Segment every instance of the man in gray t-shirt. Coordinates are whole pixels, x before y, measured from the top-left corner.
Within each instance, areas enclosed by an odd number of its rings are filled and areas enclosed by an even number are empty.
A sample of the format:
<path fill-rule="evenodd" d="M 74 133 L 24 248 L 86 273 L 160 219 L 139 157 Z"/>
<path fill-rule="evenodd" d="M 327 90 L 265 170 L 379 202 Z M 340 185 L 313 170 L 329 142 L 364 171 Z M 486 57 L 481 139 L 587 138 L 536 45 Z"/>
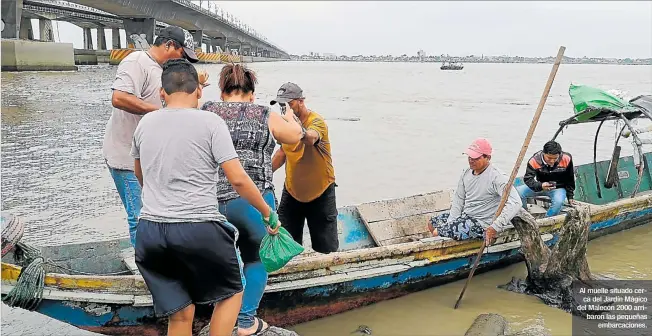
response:
<path fill-rule="evenodd" d="M 469 165 L 460 178 L 452 200 L 450 212 L 432 218 L 428 228 L 433 234 L 458 240 L 471 239 L 485 239 L 488 245 L 492 242 L 497 233 L 502 232 L 516 214 L 520 211 L 521 204 L 520 198 L 516 189 L 512 186 L 504 208 L 499 216 L 494 220 L 495 214 L 498 208 L 508 180 L 505 174 L 491 164 L 492 147 L 488 140 L 481 138 L 474 141 L 467 150 Z"/>
<path fill-rule="evenodd" d="M 278 234 L 278 216 L 267 204 L 239 161 L 226 123 L 216 114 L 197 109 L 202 91 L 195 68 L 184 59 L 174 59 L 163 64 L 161 97 L 166 101 L 166 107 L 144 116 L 135 130 L 131 152 L 134 159 L 134 172 L 143 189 L 142 197 L 143 207 L 137 227 L 135 250 L 136 264 L 152 295 L 155 313 L 158 317 L 169 316 L 168 335 L 191 335 L 195 304 L 215 304 L 210 331 L 210 335 L 231 335 L 241 304 L 244 278 L 241 261 L 236 246 L 238 232 L 218 210 L 217 189 L 217 170 L 221 167 L 226 178 L 238 194 L 261 213 L 261 220 L 270 234 Z"/>
<path fill-rule="evenodd" d="M 118 67 L 115 80 L 112 86 L 112 114 L 107 123 L 104 138 L 102 152 L 119 194 L 126 211 L 131 243 L 135 244 L 136 227 L 141 208 L 141 190 L 134 174 L 134 162 L 129 154 L 135 128 L 144 114 L 158 109 L 162 106 L 160 97 L 162 64 L 169 59 L 184 57 L 194 62 L 199 61 L 194 51 L 194 43 L 190 33 L 178 27 L 170 26 L 161 31 L 151 48 L 146 51 L 137 51 L 133 52 L 123 59 Z"/>

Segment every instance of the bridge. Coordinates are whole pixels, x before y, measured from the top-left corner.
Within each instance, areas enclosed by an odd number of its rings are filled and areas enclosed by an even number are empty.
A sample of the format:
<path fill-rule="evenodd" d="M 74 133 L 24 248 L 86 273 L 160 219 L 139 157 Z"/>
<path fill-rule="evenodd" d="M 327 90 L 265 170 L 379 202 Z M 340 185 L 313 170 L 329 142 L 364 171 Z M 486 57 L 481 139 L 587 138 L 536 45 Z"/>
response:
<path fill-rule="evenodd" d="M 160 29 L 168 25 L 180 26 L 193 34 L 197 48 L 210 52 L 215 52 L 272 58 L 289 59 L 289 54 L 249 26 L 242 23 L 232 15 L 215 7 L 211 10 L 199 6 L 187 0 L 159 0 L 155 1 L 143 0 L 73 0 L 69 1 L 51 0 L 2 0 L 2 18 L 3 24 L 2 37 L 6 39 L 34 39 L 31 23 L 31 19 L 39 19 L 39 33 L 41 41 L 54 41 L 52 21 L 64 21 L 72 23 L 82 28 L 84 37 L 84 49 L 95 49 L 92 42 L 91 29 L 96 29 L 97 50 L 107 50 L 104 29 L 112 29 L 112 49 L 119 49 L 122 45 L 120 30 L 124 28 L 127 38 L 127 44 L 131 49 L 139 43 L 132 36 L 143 38 L 151 45 L 155 36 Z"/>

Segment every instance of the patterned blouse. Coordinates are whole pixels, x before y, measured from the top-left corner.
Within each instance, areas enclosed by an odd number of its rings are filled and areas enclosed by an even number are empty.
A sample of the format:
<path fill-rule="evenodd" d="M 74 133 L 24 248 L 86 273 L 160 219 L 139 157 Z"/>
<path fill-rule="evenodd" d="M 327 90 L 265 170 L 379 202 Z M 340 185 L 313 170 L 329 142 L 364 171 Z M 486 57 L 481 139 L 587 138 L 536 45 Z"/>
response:
<path fill-rule="evenodd" d="M 239 102 L 220 102 L 208 101 L 200 109 L 216 113 L 225 121 L 230 131 L 234 146 L 244 169 L 261 192 L 268 188 L 275 189 L 272 180 L 273 176 L 271 159 L 275 145 L 275 141 L 268 127 L 268 120 L 270 111 L 268 107 L 251 103 Z M 219 201 L 226 201 L 240 197 L 228 181 L 223 171 L 218 169 L 217 197 Z"/>

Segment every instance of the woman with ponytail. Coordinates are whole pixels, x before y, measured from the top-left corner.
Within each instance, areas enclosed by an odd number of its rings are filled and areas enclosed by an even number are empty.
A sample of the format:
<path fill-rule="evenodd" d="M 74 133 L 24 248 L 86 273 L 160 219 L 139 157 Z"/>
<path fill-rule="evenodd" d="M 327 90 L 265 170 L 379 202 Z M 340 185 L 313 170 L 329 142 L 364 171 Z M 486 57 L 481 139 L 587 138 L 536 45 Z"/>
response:
<path fill-rule="evenodd" d="M 208 101 L 200 109 L 216 113 L 226 122 L 231 134 L 232 141 L 244 169 L 253 181 L 272 210 L 276 211 L 276 202 L 273 183 L 272 156 L 276 142 L 290 144 L 299 142 L 303 133 L 302 126 L 290 109 L 283 115 L 271 111 L 270 107 L 254 104 L 255 86 L 257 82 L 256 74 L 241 64 L 228 64 L 222 68 L 219 79 L 219 87 L 221 91 L 221 101 Z M 269 328 L 266 322 L 256 316 L 257 310 L 265 289 L 268 275 L 259 257 L 260 244 L 266 232 L 266 228 L 259 212 L 243 198 L 236 193 L 221 169 L 219 175 L 217 196 L 220 204 L 220 212 L 226 216 L 228 221 L 237 227 L 239 234 L 238 244 L 244 265 L 245 287 L 237 323 L 239 336 L 252 335 L 265 335 L 263 331 Z"/>

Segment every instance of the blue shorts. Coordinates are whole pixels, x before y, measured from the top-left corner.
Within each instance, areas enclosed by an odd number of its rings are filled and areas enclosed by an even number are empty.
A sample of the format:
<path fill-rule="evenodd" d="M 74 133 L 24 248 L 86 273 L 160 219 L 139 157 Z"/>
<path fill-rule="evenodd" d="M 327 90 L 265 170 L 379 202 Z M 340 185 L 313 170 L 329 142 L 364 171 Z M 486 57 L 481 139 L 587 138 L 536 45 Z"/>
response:
<path fill-rule="evenodd" d="M 209 222 L 161 223 L 140 219 L 137 230 L 135 252 L 136 264 L 146 283 L 153 298 L 155 314 L 159 317 L 169 316 L 192 304 L 212 304 L 230 297 L 242 291 L 244 287 L 244 279 L 241 259 L 235 245 L 238 232 L 230 223 Z"/>

